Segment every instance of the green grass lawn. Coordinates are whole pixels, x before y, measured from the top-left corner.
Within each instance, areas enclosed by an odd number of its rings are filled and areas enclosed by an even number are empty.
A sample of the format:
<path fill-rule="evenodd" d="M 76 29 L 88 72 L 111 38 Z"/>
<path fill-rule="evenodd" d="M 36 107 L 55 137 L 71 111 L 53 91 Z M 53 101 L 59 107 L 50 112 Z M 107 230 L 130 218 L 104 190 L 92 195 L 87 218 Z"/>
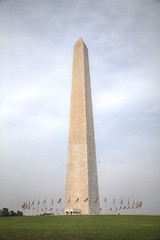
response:
<path fill-rule="evenodd" d="M 23 239 L 31 240 L 40 239 L 38 240 L 44 239 L 48 240 L 61 239 L 65 240 L 66 239 L 72 240 L 73 239 L 96 239 L 100 240 L 102 239 L 113 240 L 111 239 L 118 240 L 133 239 L 137 240 L 141 239 L 148 240 L 160 240 L 160 216 L 109 216 L 102 215 L 98 216 L 35 216 L 31 217 L 27 216 L 21 217 L 0 217 L 0 240 Z"/>

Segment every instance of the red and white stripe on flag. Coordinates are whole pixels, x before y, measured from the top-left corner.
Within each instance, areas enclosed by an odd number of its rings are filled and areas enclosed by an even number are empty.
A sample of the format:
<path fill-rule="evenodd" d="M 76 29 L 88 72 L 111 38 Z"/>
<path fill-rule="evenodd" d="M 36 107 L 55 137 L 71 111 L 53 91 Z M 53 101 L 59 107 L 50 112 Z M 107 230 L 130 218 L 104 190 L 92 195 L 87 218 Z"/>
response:
<path fill-rule="evenodd" d="M 57 201 L 58 205 L 61 201 L 61 199 L 60 199 Z"/>

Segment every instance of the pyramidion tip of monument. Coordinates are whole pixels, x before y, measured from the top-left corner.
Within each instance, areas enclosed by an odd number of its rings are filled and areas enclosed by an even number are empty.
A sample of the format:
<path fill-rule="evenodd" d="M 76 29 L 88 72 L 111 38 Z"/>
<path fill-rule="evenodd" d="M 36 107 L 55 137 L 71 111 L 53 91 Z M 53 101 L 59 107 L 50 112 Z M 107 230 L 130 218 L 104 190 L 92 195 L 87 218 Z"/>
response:
<path fill-rule="evenodd" d="M 82 37 L 80 37 L 75 44 L 75 45 L 80 44 L 84 44 L 86 47 L 86 45 L 83 40 Z"/>
<path fill-rule="evenodd" d="M 80 41 L 84 42 L 81 36 L 78 40 L 79 41 Z"/>

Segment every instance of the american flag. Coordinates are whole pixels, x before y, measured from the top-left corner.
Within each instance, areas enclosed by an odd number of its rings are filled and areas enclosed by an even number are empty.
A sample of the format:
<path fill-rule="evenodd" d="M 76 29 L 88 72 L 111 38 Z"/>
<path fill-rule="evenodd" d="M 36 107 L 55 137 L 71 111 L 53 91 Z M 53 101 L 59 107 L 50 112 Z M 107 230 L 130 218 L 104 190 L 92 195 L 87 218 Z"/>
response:
<path fill-rule="evenodd" d="M 138 208 L 139 204 L 139 202 L 137 200 L 136 208 Z"/>
<path fill-rule="evenodd" d="M 104 201 L 105 202 L 108 200 L 105 198 Z"/>
<path fill-rule="evenodd" d="M 88 202 L 88 198 L 87 197 L 84 201 L 84 202 Z"/>
<path fill-rule="evenodd" d="M 133 208 L 135 205 L 135 201 L 133 199 Z"/>
<path fill-rule="evenodd" d="M 80 200 L 79 199 L 78 197 L 75 203 L 76 203 Z"/>
<path fill-rule="evenodd" d="M 61 197 L 57 202 L 58 205 L 61 201 Z"/>
<path fill-rule="evenodd" d="M 26 206 L 25 202 L 24 204 L 20 207 L 24 209 Z"/>

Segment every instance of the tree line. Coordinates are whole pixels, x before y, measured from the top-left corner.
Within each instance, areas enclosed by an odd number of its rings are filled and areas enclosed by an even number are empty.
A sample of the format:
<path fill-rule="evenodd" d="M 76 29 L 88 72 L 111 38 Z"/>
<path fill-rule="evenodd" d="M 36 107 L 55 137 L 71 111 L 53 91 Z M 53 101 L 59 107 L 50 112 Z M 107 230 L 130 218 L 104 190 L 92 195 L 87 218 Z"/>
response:
<path fill-rule="evenodd" d="M 23 216 L 23 212 L 21 211 L 14 212 L 13 210 L 8 211 L 10 210 L 8 208 L 4 208 L 1 210 L 0 208 L 0 217 L 4 217 L 15 216 Z"/>

